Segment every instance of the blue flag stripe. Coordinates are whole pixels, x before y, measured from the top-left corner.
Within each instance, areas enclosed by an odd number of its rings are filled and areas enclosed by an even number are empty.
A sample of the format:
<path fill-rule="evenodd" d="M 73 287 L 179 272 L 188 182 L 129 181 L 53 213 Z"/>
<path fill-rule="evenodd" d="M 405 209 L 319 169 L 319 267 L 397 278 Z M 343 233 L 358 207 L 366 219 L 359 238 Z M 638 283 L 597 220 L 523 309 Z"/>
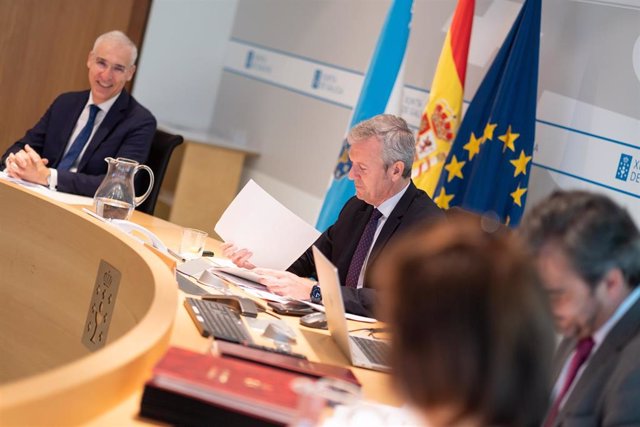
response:
<path fill-rule="evenodd" d="M 363 83 L 358 101 L 351 117 L 349 128 L 362 121 L 384 112 L 404 57 L 409 33 L 413 0 L 394 0 L 389 10 Z M 347 176 L 351 166 L 348 156 L 348 145 L 346 138 L 343 142 L 332 182 L 327 192 L 316 226 L 318 230 L 323 231 L 335 222 L 343 206 L 355 193 L 355 187 L 352 181 Z"/>

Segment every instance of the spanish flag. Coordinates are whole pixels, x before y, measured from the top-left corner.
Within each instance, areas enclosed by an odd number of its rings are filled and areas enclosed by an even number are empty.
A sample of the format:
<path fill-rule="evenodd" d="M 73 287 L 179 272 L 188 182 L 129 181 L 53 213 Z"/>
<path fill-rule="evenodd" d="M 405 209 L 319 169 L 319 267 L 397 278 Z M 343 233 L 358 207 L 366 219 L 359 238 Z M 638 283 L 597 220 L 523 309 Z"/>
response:
<path fill-rule="evenodd" d="M 461 120 L 464 86 L 467 62 L 475 5 L 475 0 L 459 0 L 453 18 L 451 25 L 447 34 L 432 83 L 429 99 L 422 114 L 420 126 L 416 140 L 416 155 L 412 169 L 412 178 L 416 186 L 422 189 L 432 196 L 451 145 L 454 140 Z"/>
<path fill-rule="evenodd" d="M 541 0 L 525 0 L 518 16 L 472 100 L 466 112 L 457 136 L 444 163 L 443 173 L 439 180 L 434 201 L 442 209 L 458 206 L 465 210 L 498 218 L 504 223 L 513 227 L 518 225 L 525 208 L 535 140 L 541 17 Z"/>

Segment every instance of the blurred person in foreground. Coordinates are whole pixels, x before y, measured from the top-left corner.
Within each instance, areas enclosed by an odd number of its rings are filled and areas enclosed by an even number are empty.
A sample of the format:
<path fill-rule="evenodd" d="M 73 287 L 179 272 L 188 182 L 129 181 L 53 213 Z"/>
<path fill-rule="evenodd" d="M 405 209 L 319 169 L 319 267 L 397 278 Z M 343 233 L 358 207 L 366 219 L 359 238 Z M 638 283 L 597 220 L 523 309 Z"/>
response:
<path fill-rule="evenodd" d="M 389 322 L 392 339 L 391 361 L 395 382 L 410 404 L 423 418 L 428 426 L 538 426 L 547 404 L 550 368 L 554 342 L 553 326 L 547 302 L 533 263 L 525 247 L 514 234 L 492 221 L 464 214 L 452 214 L 447 222 L 417 228 L 410 234 L 394 242 L 372 268 L 371 274 L 381 294 L 380 317 Z"/>
<path fill-rule="evenodd" d="M 540 274 L 552 308 L 557 330 L 564 337 L 556 352 L 553 367 L 554 386 L 544 426 L 640 426 L 640 285 L 640 233 L 627 211 L 605 196 L 581 191 L 555 192 L 534 207 L 525 217 L 521 226 L 521 232 L 533 249 Z"/>
<path fill-rule="evenodd" d="M 352 164 L 348 177 L 355 183 L 356 195 L 346 202 L 335 223 L 322 234 L 314 244 L 338 269 L 345 308 L 350 313 L 371 316 L 376 302 L 376 290 L 369 285 L 365 274 L 367 267 L 372 264 L 388 243 L 417 223 L 444 218 L 444 214 L 424 191 L 417 188 L 411 180 L 411 169 L 415 153 L 415 141 L 413 133 L 402 118 L 388 114 L 381 114 L 358 124 L 351 129 L 347 137 L 350 145 L 349 156 Z M 285 271 L 260 268 L 254 270 L 265 277 L 260 281 L 272 292 L 298 299 L 310 299 L 314 302 L 321 303 L 322 297 L 316 281 L 316 270 L 311 247 Z M 250 261 L 252 254 L 248 249 L 237 248 L 230 242 L 223 246 L 224 254 L 240 267 L 254 268 Z"/>
<path fill-rule="evenodd" d="M 37 124 L 7 150 L 0 160 L 8 176 L 47 186 L 52 190 L 88 196 L 93 196 L 107 171 L 106 157 L 123 157 L 142 163 L 146 162 L 156 128 L 156 120 L 152 114 L 135 100 L 124 88 L 125 84 L 132 79 L 136 68 L 137 49 L 134 43 L 121 31 L 110 31 L 98 37 L 87 59 L 89 90 L 65 93 L 57 97 Z"/>

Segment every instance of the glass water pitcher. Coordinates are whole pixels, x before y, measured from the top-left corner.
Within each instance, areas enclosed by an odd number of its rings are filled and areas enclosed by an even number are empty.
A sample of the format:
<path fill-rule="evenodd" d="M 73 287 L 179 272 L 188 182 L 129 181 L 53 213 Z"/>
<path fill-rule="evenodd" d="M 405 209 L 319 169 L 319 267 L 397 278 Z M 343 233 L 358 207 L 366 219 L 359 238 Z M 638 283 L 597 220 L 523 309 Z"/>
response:
<path fill-rule="evenodd" d="M 115 158 L 108 157 L 104 159 L 108 164 L 108 170 L 101 184 L 98 188 L 94 196 L 94 209 L 97 214 L 106 219 L 121 219 L 128 220 L 134 208 L 142 203 L 149 195 L 153 187 L 154 181 L 154 176 L 152 171 L 147 165 L 141 165 L 136 161 L 124 158 Z M 135 197 L 134 178 L 137 172 L 142 169 L 150 175 L 150 181 L 149 186 L 145 193 L 139 197 Z"/>

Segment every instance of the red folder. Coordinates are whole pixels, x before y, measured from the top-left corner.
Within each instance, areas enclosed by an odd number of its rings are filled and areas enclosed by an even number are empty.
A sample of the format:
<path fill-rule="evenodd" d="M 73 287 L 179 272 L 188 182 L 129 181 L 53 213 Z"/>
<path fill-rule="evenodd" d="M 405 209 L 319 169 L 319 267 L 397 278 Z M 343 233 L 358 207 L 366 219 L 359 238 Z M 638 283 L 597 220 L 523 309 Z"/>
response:
<path fill-rule="evenodd" d="M 223 341 L 216 341 L 218 351 L 223 358 L 233 358 L 245 360 L 304 375 L 312 378 L 329 377 L 349 382 L 358 386 L 362 386 L 349 368 L 310 361 L 282 354 L 264 351 L 238 344 L 231 343 Z"/>
<path fill-rule="evenodd" d="M 223 423 L 218 425 L 284 425 L 293 420 L 297 405 L 297 396 L 291 388 L 292 381 L 302 376 L 294 373 L 240 360 L 197 353 L 172 346 L 154 369 L 153 378 L 146 383 L 141 404 L 141 415 L 170 423 L 184 425 L 197 425 Z"/>

